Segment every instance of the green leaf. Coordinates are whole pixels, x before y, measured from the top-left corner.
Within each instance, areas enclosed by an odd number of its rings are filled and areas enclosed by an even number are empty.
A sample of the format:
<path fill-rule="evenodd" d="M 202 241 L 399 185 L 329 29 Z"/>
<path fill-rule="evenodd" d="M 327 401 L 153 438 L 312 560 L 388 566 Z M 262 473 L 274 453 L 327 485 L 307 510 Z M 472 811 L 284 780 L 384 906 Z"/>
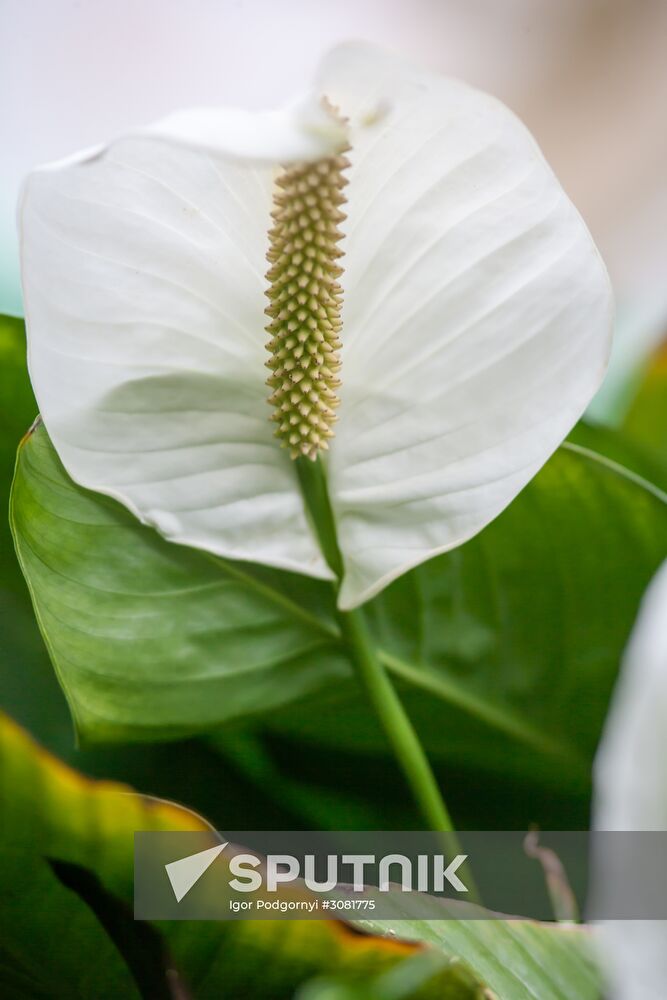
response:
<path fill-rule="evenodd" d="M 383 662 L 399 683 L 409 709 L 431 754 L 464 766 L 490 769 L 556 786 L 587 787 L 589 767 L 621 655 L 641 596 L 667 547 L 667 509 L 663 493 L 632 474 L 576 445 L 563 447 L 504 514 L 470 543 L 407 574 L 366 607 Z M 327 745 L 376 753 L 385 751 L 384 740 L 357 689 L 346 652 L 338 640 L 332 597 L 328 584 L 240 563 L 230 563 L 166 542 L 114 502 L 77 487 L 65 473 L 42 426 L 20 448 L 13 498 L 13 523 L 20 559 L 31 589 L 39 621 L 81 733 L 86 740 L 163 738 L 203 730 L 246 716 L 262 718 L 278 731 Z"/>
<path fill-rule="evenodd" d="M 128 903 L 132 900 L 133 845 L 135 830 L 207 830 L 207 824 L 196 815 L 169 803 L 133 794 L 128 787 L 84 778 L 38 747 L 21 729 L 0 713 L 0 932 L 0 982 L 4 997 L 132 997 L 132 988 L 123 989 L 125 971 L 109 943 L 75 894 L 65 892 L 44 863 L 45 857 L 93 872 L 103 890 Z M 361 984 L 411 958 L 429 954 L 429 947 L 419 942 L 394 941 L 355 931 L 341 921 L 278 921 L 168 922 L 161 925 L 173 964 L 188 984 L 195 1000 L 217 1000 L 222 996 L 289 1000 L 300 985 L 316 975 L 337 973 L 346 983 Z M 405 996 L 427 999 L 481 1000 L 481 982 L 462 963 L 434 962 L 427 983 Z M 44 974 L 70 976 L 61 990 L 58 977 L 41 992 L 42 970 L 34 965 L 41 964 Z M 68 946 L 54 949 L 51 941 L 66 920 Z M 164 984 L 156 982 L 149 996 L 162 997 Z M 40 945 L 50 931 L 51 943 L 44 958 Z M 87 985 L 78 994 L 73 987 L 78 981 Z M 109 968 L 99 966 L 109 956 Z M 77 957 L 77 943 L 85 952 Z"/>
<path fill-rule="evenodd" d="M 601 976 L 594 959 L 594 944 L 590 929 L 576 925 L 553 925 L 524 920 L 478 919 L 468 920 L 442 919 L 453 910 L 441 900 L 426 896 L 420 898 L 416 906 L 414 898 L 396 893 L 394 903 L 396 913 L 394 919 L 358 921 L 358 925 L 365 929 L 428 943 L 448 954 L 455 954 L 477 974 L 487 987 L 486 996 L 506 1000 L 570 1000 L 595 1000 L 602 995 Z M 418 918 L 411 915 L 417 908 L 419 913 Z"/>
<path fill-rule="evenodd" d="M 19 558 L 32 593 L 38 619 L 82 740 L 158 739 L 206 729 L 252 712 L 266 712 L 347 673 L 345 658 L 337 646 L 329 587 L 311 580 L 305 593 L 301 579 L 247 564 L 230 563 L 184 547 L 167 543 L 115 502 L 79 488 L 67 477 L 41 425 L 28 437 L 20 449 L 12 501 L 12 518 Z M 296 604 L 289 591 L 296 588 L 303 599 Z"/>
<path fill-rule="evenodd" d="M 42 750 L 6 716 L 0 713 L 0 984 L 3 998 L 110 998 L 139 996 L 128 967 L 93 912 L 55 875 L 53 860 L 94 869 L 107 886 L 130 900 L 132 885 L 133 833 L 135 829 L 202 829 L 203 821 L 184 810 L 129 794 L 129 788 L 108 782 L 96 784 L 77 774 Z M 131 910 L 127 910 L 127 923 L 132 924 Z"/>
<path fill-rule="evenodd" d="M 200 830 L 209 828 L 200 817 L 185 809 L 135 794 L 128 786 L 114 782 L 91 780 L 76 772 L 44 750 L 7 716 L 0 712 L 0 841 L 4 847 L 29 851 L 95 871 L 108 890 L 128 899 L 132 898 L 133 836 L 135 830 Z"/>

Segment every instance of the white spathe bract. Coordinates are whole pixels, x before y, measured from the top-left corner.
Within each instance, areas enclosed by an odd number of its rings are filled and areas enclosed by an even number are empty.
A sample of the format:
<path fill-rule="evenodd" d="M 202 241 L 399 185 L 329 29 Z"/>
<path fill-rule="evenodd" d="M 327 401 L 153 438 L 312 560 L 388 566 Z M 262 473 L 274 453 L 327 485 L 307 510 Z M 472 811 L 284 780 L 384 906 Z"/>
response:
<path fill-rule="evenodd" d="M 424 73 L 365 45 L 336 49 L 322 65 L 312 98 L 278 114 L 257 116 L 254 132 L 247 112 L 187 112 L 113 143 L 89 158 L 36 171 L 27 180 L 21 208 L 22 262 L 32 380 L 46 425 L 67 470 L 79 483 L 115 497 L 168 538 L 236 559 L 251 560 L 320 577 L 330 576 L 305 514 L 293 463 L 273 438 L 265 382 L 265 258 L 273 185 L 278 162 L 329 155 L 340 147 L 340 133 L 312 109 L 323 94 L 347 117 L 351 149 L 344 238 L 342 387 L 339 421 L 327 460 L 330 491 L 345 567 L 340 607 L 358 606 L 407 569 L 470 538 L 496 516 L 533 476 L 576 421 L 601 381 L 608 355 L 612 308 L 608 277 L 589 235 L 524 126 L 500 103 L 455 81 Z"/>
<path fill-rule="evenodd" d="M 595 772 L 595 828 L 602 831 L 667 831 L 667 566 L 666 562 L 653 581 L 646 595 L 627 651 L 596 761 Z M 667 922 L 656 920 L 608 921 L 600 930 L 612 976 L 611 1000 L 664 1000 L 667 980 Z M 607 881 L 615 878 L 616 872 L 599 870 L 596 877 Z"/>

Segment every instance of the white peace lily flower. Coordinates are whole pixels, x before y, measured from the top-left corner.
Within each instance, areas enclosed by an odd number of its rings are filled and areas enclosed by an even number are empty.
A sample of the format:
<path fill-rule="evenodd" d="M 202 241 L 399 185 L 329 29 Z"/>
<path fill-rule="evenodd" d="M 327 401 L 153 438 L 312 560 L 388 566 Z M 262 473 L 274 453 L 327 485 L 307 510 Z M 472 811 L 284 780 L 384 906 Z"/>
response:
<path fill-rule="evenodd" d="M 82 485 L 116 498 L 169 539 L 235 559 L 250 560 L 323 578 L 331 578 L 305 510 L 292 453 L 323 454 L 344 568 L 340 606 L 356 607 L 411 567 L 467 540 L 494 518 L 530 480 L 581 414 L 602 379 L 608 355 L 612 306 L 607 274 L 587 231 L 524 127 L 499 102 L 458 82 L 419 71 L 365 45 L 339 47 L 324 60 L 311 99 L 274 115 L 214 110 L 185 112 L 80 157 L 36 171 L 27 180 L 21 206 L 22 262 L 32 380 L 47 428 L 69 474 Z M 266 390 L 267 291 L 271 296 L 272 390 Z M 266 401 L 272 395 L 280 446 Z"/>
<path fill-rule="evenodd" d="M 646 595 L 627 651 L 596 761 L 595 827 L 603 831 L 667 831 L 667 566 L 666 562 L 654 579 Z M 618 921 L 607 921 L 601 929 L 607 958 L 612 972 L 612 1000 L 664 1000 L 667 977 L 667 921 L 655 920 Z M 600 859 L 596 876 L 606 884 L 618 876 L 614 870 L 606 871 Z"/>

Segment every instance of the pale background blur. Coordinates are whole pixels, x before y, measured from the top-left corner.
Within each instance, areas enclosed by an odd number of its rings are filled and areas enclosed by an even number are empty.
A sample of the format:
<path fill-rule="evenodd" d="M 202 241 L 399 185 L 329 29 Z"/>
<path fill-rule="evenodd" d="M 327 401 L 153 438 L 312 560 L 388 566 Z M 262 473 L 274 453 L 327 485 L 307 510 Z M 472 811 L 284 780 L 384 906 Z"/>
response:
<path fill-rule="evenodd" d="M 0 0 L 0 140 L 0 311 L 21 313 L 14 212 L 21 177 L 32 165 L 57 158 L 179 107 L 220 103 L 259 107 L 274 106 L 303 88 L 321 53 L 338 40 L 362 38 L 388 46 L 447 74 L 455 75 L 500 97 L 527 122 L 569 194 L 585 218 L 609 266 L 617 297 L 618 332 L 614 365 L 595 407 L 599 416 L 613 415 L 627 376 L 667 329 L 667 0 L 185 0 Z"/>

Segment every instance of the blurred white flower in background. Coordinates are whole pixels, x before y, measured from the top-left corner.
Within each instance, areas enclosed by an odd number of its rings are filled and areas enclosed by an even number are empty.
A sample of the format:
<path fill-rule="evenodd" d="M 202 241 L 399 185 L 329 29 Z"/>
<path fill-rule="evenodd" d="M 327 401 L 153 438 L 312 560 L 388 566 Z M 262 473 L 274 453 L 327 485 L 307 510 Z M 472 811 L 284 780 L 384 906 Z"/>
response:
<path fill-rule="evenodd" d="M 664 108 L 667 103 L 667 5 L 661 0 L 492 0 L 325 0 L 309 5 L 300 0 L 191 0 L 187 5 L 170 0 L 115 0 L 114 4 L 76 0 L 4 0 L 0 8 L 0 35 L 5 42 L 0 70 L 2 161 L 0 172 L 0 310 L 21 312 L 14 214 L 20 179 L 30 168 L 159 117 L 176 107 L 205 105 L 276 106 L 304 85 L 324 51 L 340 40 L 358 37 L 393 47 L 440 72 L 459 77 L 499 97 L 524 119 L 592 232 L 610 271 L 618 305 L 618 333 L 612 367 L 593 411 L 604 419 L 618 411 L 629 374 L 667 329 L 667 131 L 664 127 Z"/>
<path fill-rule="evenodd" d="M 625 658 L 596 762 L 595 829 L 603 831 L 667 831 L 667 566 L 666 562 L 654 579 L 644 599 Z M 612 972 L 612 1000 L 664 1000 L 667 980 L 667 921 L 619 920 L 606 922 L 600 929 L 607 962 Z M 596 877 L 605 881 L 615 878 L 614 871 L 599 870 Z"/>

